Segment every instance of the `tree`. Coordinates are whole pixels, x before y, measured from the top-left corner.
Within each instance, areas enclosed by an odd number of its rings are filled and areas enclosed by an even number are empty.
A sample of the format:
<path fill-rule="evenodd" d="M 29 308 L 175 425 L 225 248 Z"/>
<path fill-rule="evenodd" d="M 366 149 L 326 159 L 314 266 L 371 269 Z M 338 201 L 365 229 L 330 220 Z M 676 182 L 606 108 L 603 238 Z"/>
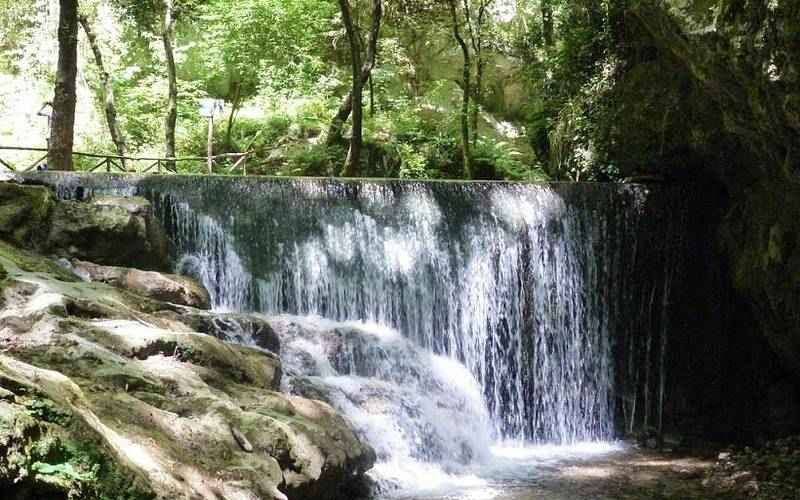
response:
<path fill-rule="evenodd" d="M 175 36 L 174 27 L 174 5 L 173 0 L 163 0 L 163 23 L 161 36 L 165 52 L 168 81 L 167 110 L 165 118 L 165 154 L 167 158 L 175 158 L 175 132 L 177 120 L 177 101 L 178 97 L 177 78 L 177 73 L 173 48 Z M 174 162 L 171 166 L 174 168 Z"/>
<path fill-rule="evenodd" d="M 330 69 L 325 52 L 329 50 L 327 34 L 332 31 L 331 23 L 339 6 L 328 0 L 237 0 L 235 10 L 229 0 L 212 0 L 199 7 L 199 16 L 202 21 L 201 33 L 186 52 L 186 59 L 180 70 L 182 75 L 201 82 L 204 90 L 213 97 L 223 99 L 231 104 L 224 141 L 226 150 L 233 148 L 232 134 L 238 112 L 245 101 L 260 92 L 303 95 Z"/>
<path fill-rule="evenodd" d="M 91 47 L 100 76 L 100 80 L 102 88 L 101 96 L 103 100 L 105 115 L 110 135 L 119 155 L 125 157 L 127 150 L 124 137 L 118 122 L 113 83 L 112 79 L 105 65 L 100 46 L 89 19 L 86 15 L 79 15 L 79 22 L 85 33 Z M 122 165 L 125 169 L 125 160 L 121 159 Z"/>
<path fill-rule="evenodd" d="M 52 112 L 52 117 L 48 155 L 50 168 L 57 170 L 73 170 L 72 151 L 74 139 L 74 130 L 76 99 L 77 56 L 78 20 L 78 0 L 60 0 L 59 25 L 58 32 L 59 52 Z"/>
<path fill-rule="evenodd" d="M 343 126 L 351 113 L 353 114 L 352 135 L 348 154 L 342 174 L 346 176 L 357 176 L 360 168 L 360 159 L 363 140 L 363 89 L 369 79 L 375 64 L 383 11 L 383 5 L 382 0 L 372 0 L 372 22 L 368 38 L 366 55 L 362 58 L 361 37 L 353 20 L 353 13 L 348 0 L 339 0 L 342 18 L 347 34 L 350 47 L 352 78 L 352 88 L 340 106 L 330 126 L 328 136 L 328 144 L 334 143 L 341 139 Z"/>
<path fill-rule="evenodd" d="M 466 179 L 472 178 L 470 136 L 469 128 L 471 89 L 471 57 L 469 48 L 461 32 L 461 28 L 462 22 L 459 13 L 459 9 L 456 4 L 456 0 L 448 0 L 451 15 L 453 34 L 462 52 L 463 63 L 462 70 L 462 106 L 460 114 L 461 129 L 461 143 L 464 175 Z M 463 14 L 468 17 L 468 10 Z M 465 0 L 466 7 L 468 0 Z"/>
<path fill-rule="evenodd" d="M 483 81 L 486 62 L 485 58 L 486 38 L 488 25 L 491 19 L 489 9 L 495 0 L 477 0 L 477 5 L 472 9 L 469 0 L 464 0 L 465 15 L 475 60 L 474 103 L 471 109 L 472 141 L 472 146 L 476 146 L 479 133 L 479 118 L 480 106 L 483 100 Z"/>

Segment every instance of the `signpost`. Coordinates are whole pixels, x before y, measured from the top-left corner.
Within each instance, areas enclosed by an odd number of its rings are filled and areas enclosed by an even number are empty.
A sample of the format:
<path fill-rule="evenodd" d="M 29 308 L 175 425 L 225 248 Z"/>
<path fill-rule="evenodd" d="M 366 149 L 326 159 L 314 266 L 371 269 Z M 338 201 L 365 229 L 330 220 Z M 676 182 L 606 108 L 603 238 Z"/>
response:
<path fill-rule="evenodd" d="M 224 101 L 217 99 L 206 98 L 199 101 L 200 107 L 200 115 L 203 117 L 208 119 L 208 132 L 207 155 L 208 174 L 213 174 L 213 132 L 214 116 L 222 113 L 224 109 Z"/>

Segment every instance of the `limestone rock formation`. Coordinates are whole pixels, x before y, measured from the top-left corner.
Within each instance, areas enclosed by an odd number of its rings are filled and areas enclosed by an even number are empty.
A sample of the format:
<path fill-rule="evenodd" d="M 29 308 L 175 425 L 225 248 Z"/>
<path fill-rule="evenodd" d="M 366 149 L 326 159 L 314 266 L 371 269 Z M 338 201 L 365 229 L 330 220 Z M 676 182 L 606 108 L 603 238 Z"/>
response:
<path fill-rule="evenodd" d="M 48 252 L 64 257 L 73 257 L 106 265 L 136 267 L 148 270 L 168 270 L 168 240 L 158 221 L 152 215 L 149 202 L 145 199 L 104 197 L 87 202 L 63 201 L 57 204 L 52 217 L 47 243 Z"/>
<path fill-rule="evenodd" d="M 0 237 L 24 246 L 30 244 L 37 235 L 46 229 L 50 214 L 55 204 L 54 197 L 49 189 L 41 186 L 25 186 L 10 182 L 0 182 Z"/>
<path fill-rule="evenodd" d="M 44 258 L 3 245 L 0 262 L 5 278 L 1 285 L 4 304 L 0 312 L 0 384 L 3 388 L 0 407 L 0 484 L 13 495 L 43 495 L 53 491 L 55 499 L 86 491 L 84 498 L 96 498 L 109 481 L 120 481 L 140 498 L 162 498 L 321 499 L 348 498 L 341 493 L 374 463 L 374 453 L 356 437 L 349 425 L 326 403 L 277 393 L 282 373 L 279 356 L 265 349 L 224 342 L 210 335 L 194 332 L 189 325 L 174 328 L 184 309 L 152 300 L 99 282 L 85 283 Z M 60 443 L 56 449 L 81 449 L 75 452 L 33 453 L 48 444 L 40 441 L 48 436 Z M 94 474 L 92 466 L 107 461 L 114 467 Z M 241 437 L 253 450 L 242 449 Z M 46 408 L 45 418 L 38 408 Z"/>
<path fill-rule="evenodd" d="M 19 499 L 57 498 L 204 499 L 352 499 L 376 455 L 327 403 L 279 393 L 282 371 L 279 340 L 265 318 L 240 314 L 216 315 L 184 304 L 208 307 L 208 293 L 193 281 L 183 277 L 74 261 L 71 269 L 15 245 L 43 248 L 57 256 L 91 258 L 106 264 L 146 263 L 151 269 L 166 267 L 166 241 L 143 200 L 101 198 L 86 202 L 54 202 L 51 192 L 43 187 L 0 183 L 0 236 L 17 244 L 0 243 L 0 492 Z M 48 234 L 46 242 L 33 240 Z"/>
<path fill-rule="evenodd" d="M 89 281 L 97 281 L 132 291 L 156 300 L 203 309 L 210 309 L 210 299 L 208 291 L 197 281 L 189 277 L 152 271 L 142 271 L 138 269 L 112 266 L 103 266 L 74 259 L 71 263 L 72 269 L 80 276 Z"/>

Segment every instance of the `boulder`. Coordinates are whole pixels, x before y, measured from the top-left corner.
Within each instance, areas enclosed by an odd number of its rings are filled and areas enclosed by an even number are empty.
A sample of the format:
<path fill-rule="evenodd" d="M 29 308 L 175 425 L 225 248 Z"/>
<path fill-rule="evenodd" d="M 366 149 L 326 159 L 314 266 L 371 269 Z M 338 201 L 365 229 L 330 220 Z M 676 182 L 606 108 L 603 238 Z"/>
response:
<path fill-rule="evenodd" d="M 169 269 L 169 243 L 163 228 L 153 215 L 150 203 L 143 198 L 98 197 L 89 202 L 63 201 L 57 204 L 53 213 L 46 247 L 49 252 L 58 256 L 76 258 L 106 265 L 142 268 L 146 270 L 165 271 Z"/>
<path fill-rule="evenodd" d="M 193 331 L 191 320 L 181 324 L 183 313 L 201 318 L 195 324 L 214 323 L 201 311 L 132 298 L 133 294 L 101 282 L 66 281 L 46 270 L 56 265 L 34 264 L 35 254 L 25 253 L 25 262 L 11 252 L 1 252 L 0 264 L 7 274 L 3 292 L 6 302 L 0 310 L 0 387 L 13 395 L 0 397 L 0 490 L 17 498 L 94 498 L 115 497 L 114 491 L 125 491 L 130 498 L 181 499 L 211 499 L 347 500 L 374 461 L 374 452 L 356 436 L 351 426 L 326 403 L 280 393 L 282 366 L 278 356 L 258 347 L 222 341 L 213 336 Z M 55 443 L 64 445 L 51 453 L 35 454 Z M 106 276 L 115 275 L 115 270 L 103 270 Z M 29 496 L 19 496 L 22 485 Z"/>
<path fill-rule="evenodd" d="M 185 276 L 113 266 L 104 266 L 73 259 L 71 263 L 72 270 L 87 281 L 93 281 L 105 283 L 129 290 L 155 300 L 202 309 L 210 309 L 210 295 L 203 285 L 191 278 Z"/>
<path fill-rule="evenodd" d="M 254 345 L 277 354 L 280 354 L 280 339 L 267 318 L 256 314 L 242 314 L 230 313 L 226 314 L 214 313 L 208 313 L 188 310 L 181 312 L 179 316 L 174 313 L 169 314 L 188 326 L 193 330 L 210 335 L 222 340 L 247 345 Z"/>
<path fill-rule="evenodd" d="M 55 204 L 54 197 L 48 188 L 40 186 L 26 186 L 11 182 L 0 182 L 0 238 L 25 246 L 32 244 L 35 237 L 46 231 L 49 216 Z"/>

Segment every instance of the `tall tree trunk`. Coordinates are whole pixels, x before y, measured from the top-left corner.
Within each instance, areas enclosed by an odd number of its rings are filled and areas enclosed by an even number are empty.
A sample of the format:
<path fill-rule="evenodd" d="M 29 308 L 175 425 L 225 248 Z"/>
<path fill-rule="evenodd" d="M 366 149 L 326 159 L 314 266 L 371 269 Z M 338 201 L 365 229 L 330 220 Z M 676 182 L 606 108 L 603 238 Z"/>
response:
<path fill-rule="evenodd" d="M 382 0 L 373 0 L 372 17 L 372 24 L 367 45 L 367 54 L 364 60 L 364 65 L 360 71 L 360 85 L 363 93 L 363 88 L 367 83 L 376 62 L 377 48 L 381 25 L 383 12 Z M 345 97 L 332 121 L 328 131 L 326 143 L 330 145 L 341 143 L 344 125 L 353 110 L 354 102 L 354 97 L 352 89 Z M 339 0 L 340 6 L 344 9 L 346 5 L 350 14 L 350 25 L 355 28 L 352 22 L 352 12 L 349 8 L 349 4 L 347 0 Z M 356 34 L 356 39 L 358 42 L 359 38 Z M 354 74 L 354 85 L 355 83 L 355 72 Z"/>
<path fill-rule="evenodd" d="M 342 174 L 347 177 L 353 177 L 359 175 L 362 145 L 363 145 L 363 89 L 370 77 L 375 64 L 378 40 L 383 12 L 382 5 L 382 0 L 373 0 L 372 9 L 372 23 L 369 36 L 366 58 L 362 64 L 361 44 L 359 35 L 353 22 L 352 13 L 348 0 L 339 0 L 344 24 L 347 32 L 351 50 L 353 84 L 349 99 L 345 99 L 345 102 L 349 101 L 352 109 L 352 135 L 348 154 Z"/>
<path fill-rule="evenodd" d="M 77 55 L 78 21 L 78 0 L 60 0 L 59 26 L 58 31 L 59 53 L 54 94 L 50 138 L 48 147 L 49 167 L 55 170 L 73 170 L 72 151 L 74 140 L 74 128 L 76 101 Z"/>
<path fill-rule="evenodd" d="M 225 151 L 229 153 L 231 146 L 232 132 L 236 114 L 239 108 L 241 99 L 241 87 L 242 85 L 240 81 L 233 82 L 234 90 L 231 106 L 231 112 L 228 121 L 225 139 Z"/>
<path fill-rule="evenodd" d="M 480 106 L 483 100 L 483 80 L 485 65 L 485 61 L 482 52 L 478 52 L 476 55 L 476 70 L 474 90 L 474 102 L 471 108 L 471 120 L 472 146 L 475 147 L 479 136 L 479 124 Z"/>
<path fill-rule="evenodd" d="M 542 28 L 542 34 L 545 48 L 549 55 L 550 50 L 554 45 L 554 19 L 552 1 L 554 0 L 541 0 Z"/>
<path fill-rule="evenodd" d="M 174 5 L 173 0 L 163 0 L 164 6 L 164 19 L 163 24 L 162 39 L 165 51 L 169 87 L 167 105 L 167 112 L 165 120 L 165 154 L 167 158 L 175 158 L 175 134 L 177 119 L 177 99 L 178 95 L 177 84 L 177 74 L 173 48 L 174 32 Z M 167 163 L 171 168 L 175 169 L 175 161 Z"/>
<path fill-rule="evenodd" d="M 118 123 L 115 102 L 115 98 L 113 86 L 113 82 L 105 67 L 100 47 L 97 38 L 87 17 L 81 14 L 79 21 L 86 35 L 92 50 L 100 75 L 104 105 L 105 115 L 111 138 L 115 146 L 119 156 L 125 157 L 127 151 L 124 137 Z M 120 161 L 124 170 L 126 167 L 126 160 L 124 158 Z"/>
<path fill-rule="evenodd" d="M 453 31 L 454 36 L 462 51 L 463 59 L 463 74 L 462 89 L 463 93 L 461 115 L 461 140 L 464 175 L 468 179 L 472 178 L 469 124 L 470 99 L 471 89 L 471 60 L 469 48 L 461 33 L 458 12 L 456 4 L 456 0 L 448 0 L 452 17 Z"/>
<path fill-rule="evenodd" d="M 347 177 L 357 175 L 360 158 L 362 138 L 363 102 L 363 84 L 361 80 L 361 48 L 359 38 L 354 25 L 349 0 L 339 0 L 343 22 L 345 26 L 350 46 L 352 75 L 351 104 L 353 118 L 352 135 L 348 154 L 342 174 Z"/>

